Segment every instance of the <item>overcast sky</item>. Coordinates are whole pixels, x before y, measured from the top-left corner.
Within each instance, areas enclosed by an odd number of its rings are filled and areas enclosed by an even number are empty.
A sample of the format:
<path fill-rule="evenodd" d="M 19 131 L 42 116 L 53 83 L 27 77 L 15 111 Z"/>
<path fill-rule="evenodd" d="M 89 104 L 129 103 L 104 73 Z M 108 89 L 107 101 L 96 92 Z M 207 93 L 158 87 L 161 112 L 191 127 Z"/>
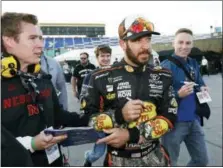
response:
<path fill-rule="evenodd" d="M 106 24 L 106 36 L 117 36 L 117 29 L 119 24 L 126 16 L 134 14 L 141 14 L 153 22 L 157 31 L 161 32 L 162 35 L 167 35 L 174 34 L 177 29 L 184 27 L 191 28 L 195 34 L 210 33 L 210 26 L 222 26 L 222 1 L 175 1 L 126 1 L 2 1 L 2 13 L 7 11 L 12 12 L 28 12 L 37 15 L 40 23 L 102 23 Z"/>

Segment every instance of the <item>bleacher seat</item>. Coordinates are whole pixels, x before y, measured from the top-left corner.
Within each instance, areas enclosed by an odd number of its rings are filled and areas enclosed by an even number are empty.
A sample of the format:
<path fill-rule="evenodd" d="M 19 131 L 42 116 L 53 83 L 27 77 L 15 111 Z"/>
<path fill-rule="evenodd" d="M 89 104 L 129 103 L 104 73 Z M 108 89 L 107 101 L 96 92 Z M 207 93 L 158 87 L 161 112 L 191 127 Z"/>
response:
<path fill-rule="evenodd" d="M 83 38 L 74 38 L 74 49 L 83 49 L 84 47 Z"/>
<path fill-rule="evenodd" d="M 92 42 L 91 38 L 83 38 L 83 42 L 86 43 L 91 43 Z"/>
<path fill-rule="evenodd" d="M 93 37 L 91 38 L 92 42 L 95 41 L 100 41 L 100 38 L 96 37 Z"/>
<path fill-rule="evenodd" d="M 65 38 L 65 46 L 68 47 L 73 47 L 74 46 L 74 42 L 73 38 Z"/>
<path fill-rule="evenodd" d="M 109 40 L 110 42 L 109 37 L 102 37 L 101 39 L 101 43 L 105 45 L 109 45 Z"/>
<path fill-rule="evenodd" d="M 117 46 L 119 43 L 119 41 L 117 37 L 113 38 L 110 38 L 109 41 L 109 45 L 112 46 Z"/>
<path fill-rule="evenodd" d="M 74 38 L 74 44 L 77 45 L 82 44 L 83 46 L 83 38 Z"/>
<path fill-rule="evenodd" d="M 94 44 L 93 46 L 91 38 L 83 38 L 83 40 L 85 48 L 94 48 Z"/>
<path fill-rule="evenodd" d="M 84 44 L 84 48 L 93 48 L 96 47 L 92 44 Z"/>
<path fill-rule="evenodd" d="M 95 47 L 99 45 L 102 45 L 102 42 L 100 41 L 92 41 L 92 43 L 94 46 Z"/>
<path fill-rule="evenodd" d="M 48 49 L 49 48 L 54 48 L 54 38 L 45 38 L 44 41 L 44 48 Z"/>
<path fill-rule="evenodd" d="M 84 44 L 76 44 L 74 48 L 77 49 L 84 49 L 85 48 Z"/>
<path fill-rule="evenodd" d="M 60 48 L 64 47 L 64 38 L 55 38 L 55 43 L 54 48 Z"/>
<path fill-rule="evenodd" d="M 92 43 L 94 46 L 94 47 L 98 47 L 97 46 L 102 44 L 101 39 L 97 37 L 93 37 L 92 39 L 91 37 Z"/>

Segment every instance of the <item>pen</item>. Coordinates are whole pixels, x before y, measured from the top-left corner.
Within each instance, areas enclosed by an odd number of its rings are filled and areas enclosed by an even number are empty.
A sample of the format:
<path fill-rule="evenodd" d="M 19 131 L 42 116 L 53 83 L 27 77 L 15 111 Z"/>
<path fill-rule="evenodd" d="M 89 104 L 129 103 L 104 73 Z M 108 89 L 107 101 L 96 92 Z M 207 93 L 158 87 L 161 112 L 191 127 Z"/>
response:
<path fill-rule="evenodd" d="M 184 81 L 180 81 L 181 84 L 187 84 L 191 82 Z M 197 83 L 193 82 L 194 86 L 199 86 Z"/>
<path fill-rule="evenodd" d="M 127 97 L 126 98 L 128 101 L 133 100 L 131 98 Z M 141 101 L 142 103 L 141 104 L 143 105 L 143 101 Z"/>

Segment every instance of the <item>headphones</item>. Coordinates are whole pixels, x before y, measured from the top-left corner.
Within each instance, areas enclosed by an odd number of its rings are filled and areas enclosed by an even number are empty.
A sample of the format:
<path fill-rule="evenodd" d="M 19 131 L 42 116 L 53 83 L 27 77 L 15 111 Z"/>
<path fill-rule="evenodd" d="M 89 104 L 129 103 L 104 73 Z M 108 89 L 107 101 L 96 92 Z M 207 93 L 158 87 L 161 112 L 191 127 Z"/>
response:
<path fill-rule="evenodd" d="M 17 74 L 20 69 L 20 64 L 18 60 L 17 60 L 15 56 L 11 55 L 4 55 L 6 56 L 2 56 L 1 63 L 1 76 L 5 78 L 11 78 L 17 75 Z M 41 67 L 40 64 L 31 64 L 33 65 L 29 65 L 28 68 L 27 72 L 30 73 L 36 73 L 40 72 Z"/>

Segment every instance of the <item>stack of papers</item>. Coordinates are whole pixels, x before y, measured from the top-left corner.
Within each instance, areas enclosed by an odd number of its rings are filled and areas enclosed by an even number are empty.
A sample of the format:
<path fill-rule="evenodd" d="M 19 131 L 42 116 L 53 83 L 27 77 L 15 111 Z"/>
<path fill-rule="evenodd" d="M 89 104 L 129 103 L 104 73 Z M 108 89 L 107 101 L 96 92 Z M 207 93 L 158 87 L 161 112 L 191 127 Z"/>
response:
<path fill-rule="evenodd" d="M 95 131 L 94 128 L 90 127 L 65 127 L 67 128 L 59 129 L 45 129 L 44 132 L 46 134 L 51 134 L 54 136 L 56 136 L 66 134 L 68 135 L 68 138 L 60 143 L 61 145 L 65 147 L 68 146 L 72 146 L 85 144 L 90 143 L 94 143 L 99 139 L 98 132 Z"/>

